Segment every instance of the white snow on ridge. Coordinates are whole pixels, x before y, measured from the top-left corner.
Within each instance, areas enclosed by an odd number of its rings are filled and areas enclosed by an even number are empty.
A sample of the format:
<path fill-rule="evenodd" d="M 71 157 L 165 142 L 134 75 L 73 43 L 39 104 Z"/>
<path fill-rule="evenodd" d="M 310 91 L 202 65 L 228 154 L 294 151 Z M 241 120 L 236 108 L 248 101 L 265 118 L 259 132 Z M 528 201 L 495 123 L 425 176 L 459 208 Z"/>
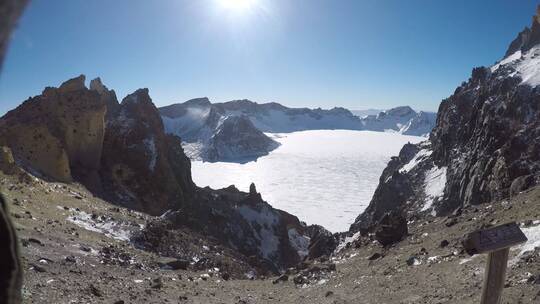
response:
<path fill-rule="evenodd" d="M 289 241 L 292 247 L 295 248 L 299 255 L 301 259 L 308 255 L 309 251 L 308 249 L 310 242 L 310 238 L 306 236 L 299 234 L 297 230 L 293 228 L 289 229 L 288 230 L 288 235 Z"/>
<path fill-rule="evenodd" d="M 279 241 L 274 230 L 274 226 L 279 220 L 276 214 L 266 207 L 264 207 L 259 211 L 246 206 L 241 206 L 236 210 L 251 224 L 256 223 L 260 228 L 258 231 L 258 235 L 260 243 L 260 251 L 262 256 L 270 260 L 275 254 L 279 245 Z"/>
<path fill-rule="evenodd" d="M 359 130 L 363 128 L 359 120 L 353 116 L 350 117 L 339 114 L 328 113 L 317 117 L 312 116 L 307 113 L 298 113 L 292 114 L 278 110 L 269 110 L 267 113 L 259 115 L 250 115 L 249 117 L 255 127 L 263 132 L 284 133 L 307 130 L 332 129 L 344 129 Z M 226 115 L 238 115 L 238 113 L 234 111 L 228 111 Z"/>
<path fill-rule="evenodd" d="M 513 62 L 521 58 L 521 51 L 518 51 L 500 61 L 496 64 L 494 65 L 490 68 L 492 72 L 495 72 L 499 67 Z"/>
<path fill-rule="evenodd" d="M 196 132 L 204 126 L 207 119 L 210 113 L 210 108 L 191 107 L 186 109 L 186 114 L 176 118 L 172 118 L 165 116 L 161 116 L 166 133 L 171 134 L 176 134 L 182 137 L 182 141 L 191 141 L 192 133 Z"/>
<path fill-rule="evenodd" d="M 533 87 L 540 85 L 540 46 L 536 46 L 531 49 L 525 53 L 518 51 L 504 59 L 490 68 L 493 73 L 501 67 L 511 67 L 513 71 L 508 76 L 520 76 L 522 79 L 522 83 L 529 85 Z"/>
<path fill-rule="evenodd" d="M 433 151 L 428 149 L 422 149 L 406 164 L 398 171 L 401 173 L 406 173 L 408 172 L 417 166 L 423 160 L 431 155 Z"/>
<path fill-rule="evenodd" d="M 446 179 L 447 167 L 438 167 L 434 166 L 431 170 L 426 173 L 425 178 L 424 191 L 426 196 L 426 200 L 424 205 L 421 210 L 422 211 L 428 210 L 433 206 L 434 200 L 438 198 L 443 196 L 446 183 Z"/>
<path fill-rule="evenodd" d="M 516 69 L 522 79 L 522 83 L 528 84 L 533 87 L 540 85 L 540 47 L 535 47 L 524 54 L 523 59 L 517 65 Z"/>
<path fill-rule="evenodd" d="M 149 168 L 152 171 L 156 170 L 155 169 L 156 164 L 157 160 L 157 152 L 154 138 L 152 137 L 144 139 L 143 142 L 146 148 L 150 155 Z"/>
<path fill-rule="evenodd" d="M 338 253 L 344 249 L 349 244 L 359 239 L 361 235 L 360 236 L 360 232 L 357 232 L 351 236 L 348 236 L 341 242 L 339 244 L 336 248 L 334 252 L 337 253 Z"/>

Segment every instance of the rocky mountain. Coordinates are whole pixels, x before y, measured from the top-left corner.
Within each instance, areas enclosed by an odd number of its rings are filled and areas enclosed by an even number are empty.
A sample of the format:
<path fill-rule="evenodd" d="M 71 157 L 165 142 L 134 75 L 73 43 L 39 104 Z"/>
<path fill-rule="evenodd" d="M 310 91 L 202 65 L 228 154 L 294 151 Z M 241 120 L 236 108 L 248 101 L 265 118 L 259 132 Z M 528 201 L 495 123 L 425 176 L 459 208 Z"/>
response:
<path fill-rule="evenodd" d="M 127 96 L 119 104 L 114 92 L 103 85 L 99 79 L 91 80 L 89 89 L 85 85 L 85 76 L 80 76 L 65 82 L 58 88 L 47 87 L 42 94 L 29 99 L 0 119 L 0 145 L 2 149 L 2 161 L 1 166 L 6 174 L 19 174 L 14 165 L 48 182 L 80 183 L 94 195 L 108 202 L 155 216 L 164 215 L 152 221 L 161 224 L 149 225 L 140 241 L 141 246 L 151 251 L 156 249 L 148 246 L 148 241 L 176 231 L 187 231 L 215 241 L 236 253 L 253 268 L 255 274 L 273 273 L 297 264 L 308 254 L 311 235 L 314 231 L 288 213 L 273 208 L 263 200 L 252 185 L 250 193 L 244 193 L 232 187 L 220 190 L 198 188 L 192 181 L 190 160 L 184 153 L 180 137 L 166 133 L 161 116 L 150 98 L 148 89 L 140 89 Z M 250 132 L 253 124 L 240 116 L 221 122 L 212 140 L 216 147 L 215 154 L 226 155 L 229 151 L 221 150 L 220 145 L 225 145 L 232 139 L 235 146 L 243 146 L 243 142 L 229 134 Z M 185 240 L 173 238 L 161 248 L 177 248 Z M 253 147 L 248 145 L 242 148 L 248 151 Z M 160 230 L 152 229 L 157 225 L 164 228 Z M 321 226 L 315 231 L 324 231 Z M 249 134 L 244 137 L 250 139 Z"/>
<path fill-rule="evenodd" d="M 218 109 L 214 108 L 206 98 L 191 100 L 185 103 L 159 108 L 167 133 L 181 137 L 186 154 L 192 159 L 201 159 L 207 161 L 233 161 L 240 162 L 252 160 L 267 154 L 279 146 L 277 142 L 267 136 L 253 125 L 250 119 L 244 115 L 228 115 Z"/>
<path fill-rule="evenodd" d="M 385 110 L 377 109 L 367 109 L 365 110 L 350 110 L 354 115 L 359 117 L 360 118 L 364 118 L 370 115 L 376 115 Z"/>
<path fill-rule="evenodd" d="M 438 111 L 437 122 L 427 141 L 417 145 L 405 145 L 397 157 L 391 160 L 381 176 L 379 184 L 370 205 L 351 227 L 351 231 L 372 230 L 376 223 L 389 211 L 398 211 L 414 218 L 423 213 L 431 213 L 435 215 L 447 215 L 464 207 L 507 199 L 539 183 L 540 179 L 540 78 L 540 11 L 533 19 L 532 26 L 522 31 L 511 44 L 503 60 L 490 67 L 480 67 L 473 69 L 470 79 L 458 87 L 452 96 L 442 101 Z"/>
<path fill-rule="evenodd" d="M 181 103 L 159 108 L 167 133 L 174 134 L 182 138 L 186 154 L 192 159 L 200 159 L 208 161 L 238 161 L 254 159 L 267 154 L 279 145 L 262 132 L 277 133 L 284 133 L 307 130 L 336 129 L 382 131 L 397 132 L 408 135 L 425 136 L 430 132 L 435 122 L 435 113 L 417 112 L 406 106 L 383 111 L 376 115 L 368 115 L 362 118 L 343 108 L 334 108 L 329 110 L 301 108 L 289 108 L 277 103 L 267 103 L 261 104 L 247 100 L 239 100 L 222 103 L 212 103 L 206 98 L 198 98 Z"/>
<path fill-rule="evenodd" d="M 383 111 L 375 115 L 369 115 L 361 119 L 365 130 L 378 131 L 392 131 L 407 135 L 423 136 L 427 136 L 431 131 L 435 125 L 436 113 L 426 112 L 421 111 L 417 112 L 408 106 L 402 106 Z"/>

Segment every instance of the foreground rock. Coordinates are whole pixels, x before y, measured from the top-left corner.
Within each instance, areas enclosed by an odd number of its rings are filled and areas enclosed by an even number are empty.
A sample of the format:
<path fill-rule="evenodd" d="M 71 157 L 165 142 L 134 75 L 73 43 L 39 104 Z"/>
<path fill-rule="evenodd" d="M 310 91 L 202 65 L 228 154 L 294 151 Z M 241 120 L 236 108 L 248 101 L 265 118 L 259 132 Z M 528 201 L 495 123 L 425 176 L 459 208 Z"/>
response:
<path fill-rule="evenodd" d="M 197 190 L 197 203 L 177 211 L 168 212 L 153 224 L 144 229 L 141 236 L 135 239 L 140 243 L 146 243 L 145 248 L 155 251 L 172 253 L 176 258 L 181 252 L 181 248 L 185 246 L 174 237 L 178 230 L 188 228 L 204 235 L 209 235 L 222 246 L 233 248 L 242 256 L 238 256 L 238 260 L 243 260 L 252 265 L 257 271 L 255 275 L 265 275 L 278 273 L 279 271 L 297 264 L 308 254 L 308 247 L 310 240 L 307 235 L 307 227 L 295 217 L 282 211 L 274 209 L 263 201 L 259 193 L 245 193 L 231 187 L 215 191 L 206 188 Z M 230 273 L 237 273 L 229 268 Z M 155 229 L 156 225 L 163 228 Z"/>
<path fill-rule="evenodd" d="M 375 238 L 381 245 L 386 246 L 391 245 L 400 241 L 407 236 L 408 232 L 407 226 L 407 222 L 406 218 L 402 215 L 398 213 L 394 212 L 389 212 L 383 216 L 381 220 L 377 223 L 377 227 L 375 229 Z"/>

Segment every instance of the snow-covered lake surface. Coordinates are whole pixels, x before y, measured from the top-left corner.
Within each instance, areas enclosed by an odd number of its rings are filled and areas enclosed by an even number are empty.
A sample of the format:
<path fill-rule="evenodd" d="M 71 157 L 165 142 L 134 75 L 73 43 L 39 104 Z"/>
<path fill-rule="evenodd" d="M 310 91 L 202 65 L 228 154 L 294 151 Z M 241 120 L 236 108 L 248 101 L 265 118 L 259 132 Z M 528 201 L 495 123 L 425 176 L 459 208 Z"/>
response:
<path fill-rule="evenodd" d="M 333 232 L 346 231 L 354 220 L 367 206 L 376 188 L 380 176 L 391 156 L 396 156 L 406 142 L 416 143 L 426 139 L 422 137 L 408 136 L 392 133 L 361 131 L 331 130 L 318 130 L 279 134 L 268 134 L 281 143 L 280 147 L 256 161 L 243 164 L 222 162 L 212 163 L 197 161 L 192 161 L 192 173 L 195 183 L 199 186 L 209 186 L 216 189 L 234 185 L 241 190 L 248 191 L 250 183 L 254 182 L 263 199 L 275 207 L 295 215 L 309 224 L 319 224 Z"/>

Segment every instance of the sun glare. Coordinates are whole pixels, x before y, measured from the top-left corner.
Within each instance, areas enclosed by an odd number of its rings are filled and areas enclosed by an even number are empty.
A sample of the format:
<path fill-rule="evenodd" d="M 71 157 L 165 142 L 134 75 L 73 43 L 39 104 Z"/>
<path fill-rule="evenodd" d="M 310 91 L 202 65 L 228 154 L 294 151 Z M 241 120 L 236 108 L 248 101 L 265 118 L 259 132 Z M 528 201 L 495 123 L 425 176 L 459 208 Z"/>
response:
<path fill-rule="evenodd" d="M 229 10 L 239 12 L 243 12 L 248 10 L 253 7 L 256 1 L 257 0 L 218 0 L 218 1 L 222 7 Z"/>

